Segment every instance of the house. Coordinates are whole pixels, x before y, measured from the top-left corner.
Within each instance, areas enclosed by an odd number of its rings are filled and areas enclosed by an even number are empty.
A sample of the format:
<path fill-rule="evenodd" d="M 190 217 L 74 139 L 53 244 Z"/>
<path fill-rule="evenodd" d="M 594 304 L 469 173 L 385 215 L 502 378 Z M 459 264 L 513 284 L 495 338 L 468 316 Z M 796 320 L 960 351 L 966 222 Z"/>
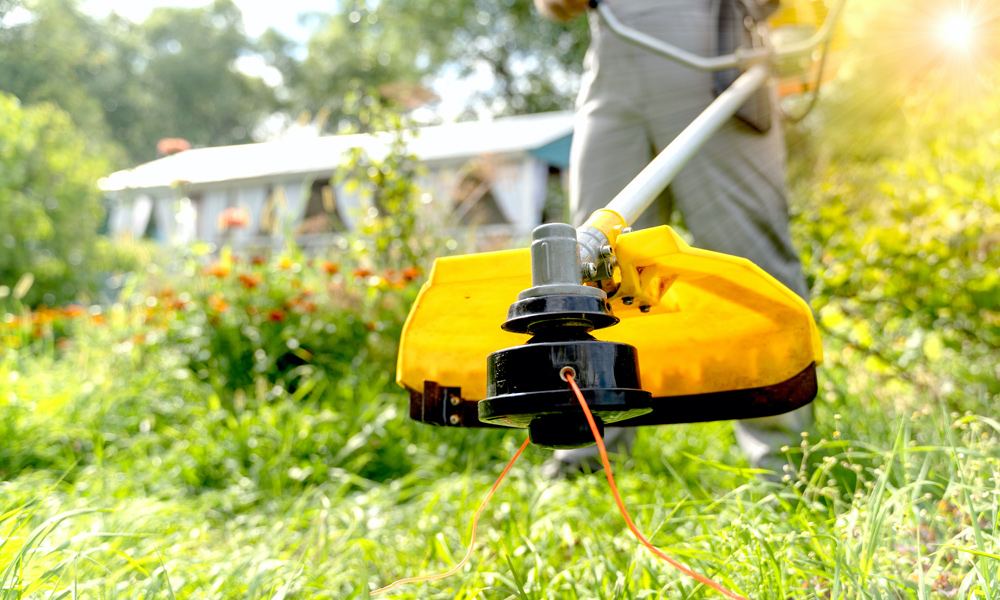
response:
<path fill-rule="evenodd" d="M 377 134 L 352 134 L 188 150 L 103 177 L 99 184 L 109 199 L 109 235 L 148 236 L 166 243 L 227 242 L 239 247 L 280 245 L 289 233 L 306 245 L 330 243 L 331 237 L 354 229 L 365 202 L 360 191 L 339 181 L 339 171 L 352 150 L 362 149 L 375 158 L 387 150 L 386 136 Z M 417 128 L 405 147 L 423 166 L 418 182 L 426 197 L 456 230 L 474 227 L 479 232 L 521 238 L 542 222 L 550 180 L 566 170 L 572 127 L 572 112 L 557 112 Z M 219 223 L 224 211 L 236 207 L 246 224 L 226 231 Z"/>

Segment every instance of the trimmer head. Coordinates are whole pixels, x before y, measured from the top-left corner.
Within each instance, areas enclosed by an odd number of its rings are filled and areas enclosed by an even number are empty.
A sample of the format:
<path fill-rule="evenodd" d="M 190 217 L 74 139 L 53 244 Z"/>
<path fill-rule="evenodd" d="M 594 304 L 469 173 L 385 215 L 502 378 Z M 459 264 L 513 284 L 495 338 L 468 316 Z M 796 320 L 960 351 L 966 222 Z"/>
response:
<path fill-rule="evenodd" d="M 409 315 L 402 336 L 396 380 L 410 392 L 410 418 L 429 424 L 466 427 L 503 426 L 528 428 L 534 444 L 550 447 L 572 447 L 592 441 L 578 405 L 558 371 L 571 366 L 588 402 L 605 427 L 631 426 L 762 417 L 788 412 L 811 401 L 816 393 L 815 365 L 822 361 L 821 345 L 810 308 L 803 300 L 747 260 L 689 247 L 667 226 L 618 235 L 614 241 L 615 276 L 601 283 L 604 289 L 582 284 L 580 270 L 594 271 L 577 257 L 558 267 L 539 256 L 566 256 L 577 251 L 575 230 L 563 224 L 535 234 L 533 248 L 438 259 Z"/>

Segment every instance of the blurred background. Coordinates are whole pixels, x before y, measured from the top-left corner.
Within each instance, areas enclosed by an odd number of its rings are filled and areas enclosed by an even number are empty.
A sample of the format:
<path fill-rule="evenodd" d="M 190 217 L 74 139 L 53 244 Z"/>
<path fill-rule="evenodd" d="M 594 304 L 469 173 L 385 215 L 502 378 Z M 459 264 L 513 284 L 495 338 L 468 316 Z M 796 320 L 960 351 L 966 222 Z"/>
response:
<path fill-rule="evenodd" d="M 440 430 L 407 421 L 405 393 L 394 384 L 396 344 L 409 307 L 436 256 L 519 246 L 537 224 L 567 219 L 565 180 L 575 98 L 589 33 L 584 19 L 562 26 L 542 19 L 526 0 L 392 0 L 268 3 L 248 1 L 0 0 L 0 597 L 359 598 L 395 577 L 445 570 L 462 554 L 470 513 L 522 438 L 520 432 Z M 757 479 L 736 448 L 730 424 L 714 423 L 643 430 L 620 486 L 639 508 L 635 519 L 662 545 L 756 598 L 998 598 L 1000 431 L 1000 2 L 985 0 L 873 0 L 849 3 L 830 49 L 777 71 L 788 144 L 793 237 L 802 254 L 826 354 L 816 406 L 817 428 L 787 452 L 807 458 L 778 485 Z M 548 483 L 537 468 L 547 457 L 535 450 L 513 473 L 486 514 L 478 558 L 451 580 L 400 590 L 398 598 L 704 597 L 704 591 L 633 551 L 597 478 Z M 820 0 L 787 0 L 773 26 L 791 37 L 814 29 L 830 8 Z"/>

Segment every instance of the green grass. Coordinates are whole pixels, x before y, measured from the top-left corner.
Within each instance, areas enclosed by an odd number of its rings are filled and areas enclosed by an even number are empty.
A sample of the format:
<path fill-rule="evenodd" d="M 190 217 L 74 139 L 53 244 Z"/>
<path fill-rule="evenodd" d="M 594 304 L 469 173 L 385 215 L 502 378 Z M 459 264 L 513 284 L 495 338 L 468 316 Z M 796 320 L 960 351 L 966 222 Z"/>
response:
<path fill-rule="evenodd" d="M 250 398 L 241 416 L 222 415 L 206 386 L 167 368 L 171 353 L 148 350 L 147 356 L 90 348 L 57 359 L 8 355 L 0 374 L 5 480 L 0 486 L 0 598 L 359 598 L 397 578 L 445 571 L 464 554 L 472 514 L 523 436 L 521 432 L 442 430 L 411 423 L 403 416 L 404 397 L 374 371 L 359 375 L 358 386 L 371 386 L 365 398 L 333 386 L 319 398 Z M 1000 491 L 1000 424 L 991 418 L 997 399 L 983 400 L 982 415 L 953 413 L 929 388 L 866 372 L 846 352 L 827 368 L 817 406 L 819 429 L 787 452 L 805 458 L 803 469 L 785 473 L 782 483 L 767 483 L 755 477 L 739 454 L 728 422 L 643 429 L 631 459 L 616 470 L 624 501 L 652 543 L 749 598 L 999 598 L 997 532 Z M 601 476 L 550 482 L 540 472 L 548 452 L 531 447 L 512 470 L 481 518 L 479 544 L 470 563 L 451 579 L 402 586 L 385 595 L 394 598 L 707 598 L 716 596 L 646 553 L 627 532 Z M 230 447 L 251 439 L 261 451 L 241 456 Z M 365 466 L 383 479 L 356 475 Z"/>

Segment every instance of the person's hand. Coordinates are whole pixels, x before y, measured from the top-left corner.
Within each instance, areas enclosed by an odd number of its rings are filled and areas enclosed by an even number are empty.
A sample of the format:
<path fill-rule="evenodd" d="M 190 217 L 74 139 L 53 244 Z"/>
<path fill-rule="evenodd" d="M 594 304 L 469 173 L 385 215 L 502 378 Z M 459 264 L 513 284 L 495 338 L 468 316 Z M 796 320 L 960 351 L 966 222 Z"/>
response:
<path fill-rule="evenodd" d="M 545 16 L 550 19 L 565 23 L 575 18 L 586 11 L 589 5 L 589 0 L 534 0 L 537 9 Z"/>

